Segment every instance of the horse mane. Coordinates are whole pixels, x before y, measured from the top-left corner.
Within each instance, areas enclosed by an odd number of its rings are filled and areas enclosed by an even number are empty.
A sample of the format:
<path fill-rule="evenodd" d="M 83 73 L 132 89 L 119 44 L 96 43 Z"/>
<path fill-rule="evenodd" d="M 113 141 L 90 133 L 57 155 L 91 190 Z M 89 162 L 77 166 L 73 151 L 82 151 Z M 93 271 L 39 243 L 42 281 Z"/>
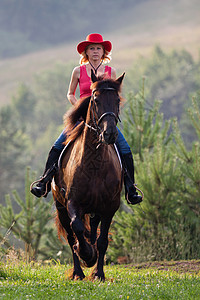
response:
<path fill-rule="evenodd" d="M 65 142 L 66 145 L 69 141 L 73 141 L 79 136 L 80 136 L 84 128 L 84 123 L 86 120 L 87 113 L 90 100 L 91 96 L 84 98 L 77 101 L 75 105 L 64 115 L 64 119 L 65 131 L 67 134 L 67 138 Z M 78 120 L 80 123 L 77 125 Z"/>

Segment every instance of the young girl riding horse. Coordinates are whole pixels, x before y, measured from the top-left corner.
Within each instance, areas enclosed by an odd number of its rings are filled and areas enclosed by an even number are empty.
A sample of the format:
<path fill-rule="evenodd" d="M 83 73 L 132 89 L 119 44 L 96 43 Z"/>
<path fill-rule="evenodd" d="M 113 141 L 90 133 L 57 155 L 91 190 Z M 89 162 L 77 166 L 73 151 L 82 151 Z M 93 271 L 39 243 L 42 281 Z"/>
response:
<path fill-rule="evenodd" d="M 80 94 L 80 98 L 91 96 L 91 88 L 90 90 L 91 82 L 91 70 L 94 70 L 96 76 L 106 76 L 107 78 L 116 79 L 116 73 L 115 69 L 103 64 L 111 59 L 109 55 L 113 46 L 110 41 L 104 41 L 102 35 L 95 33 L 88 35 L 85 41 L 81 42 L 77 45 L 77 52 L 81 55 L 80 66 L 75 67 L 72 73 L 71 79 L 67 95 L 69 101 L 73 105 L 78 101 L 75 96 L 75 92 L 78 84 L 79 84 Z M 124 174 L 125 196 L 128 203 L 133 205 L 142 202 L 142 197 L 136 192 L 134 174 L 134 168 L 133 159 L 130 147 L 119 129 L 118 130 L 118 137 L 116 143 L 122 162 L 124 170 Z M 61 153 L 64 148 L 64 143 L 66 139 L 66 132 L 64 129 L 63 131 L 50 150 L 43 175 L 41 179 L 37 181 L 37 185 L 34 187 L 31 186 L 31 192 L 37 197 L 46 197 L 51 188 L 51 181 L 57 170 L 58 160 Z"/>

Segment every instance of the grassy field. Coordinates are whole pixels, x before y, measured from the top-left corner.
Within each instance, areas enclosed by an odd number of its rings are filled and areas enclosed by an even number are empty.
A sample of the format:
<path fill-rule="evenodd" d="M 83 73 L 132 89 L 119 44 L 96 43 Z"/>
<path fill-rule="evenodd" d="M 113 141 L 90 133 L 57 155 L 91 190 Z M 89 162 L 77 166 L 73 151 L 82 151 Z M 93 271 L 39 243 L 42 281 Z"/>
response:
<path fill-rule="evenodd" d="M 47 265 L 43 265 L 39 263 L 28 263 L 10 261 L 12 262 L 0 263 L 0 299 L 56 299 L 135 299 L 153 299 L 157 300 L 164 299 L 173 299 L 190 300 L 200 299 L 200 261 L 191 261 L 155 263 L 142 264 L 133 266 L 127 265 L 114 265 L 105 267 L 106 281 L 104 282 L 89 280 L 90 269 L 85 269 L 86 278 L 82 281 L 72 281 L 67 278 L 71 268 L 69 265 L 63 265 L 53 262 Z"/>

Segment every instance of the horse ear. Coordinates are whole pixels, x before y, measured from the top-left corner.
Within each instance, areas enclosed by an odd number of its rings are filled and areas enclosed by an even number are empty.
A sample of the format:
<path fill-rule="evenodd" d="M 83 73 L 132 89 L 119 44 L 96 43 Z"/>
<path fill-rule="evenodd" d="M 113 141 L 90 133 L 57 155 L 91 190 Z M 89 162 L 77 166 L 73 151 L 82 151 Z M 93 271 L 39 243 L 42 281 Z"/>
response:
<path fill-rule="evenodd" d="M 120 84 L 120 86 L 122 82 L 125 75 L 125 71 L 121 76 L 116 79 L 116 82 L 117 80 Z"/>
<path fill-rule="evenodd" d="M 92 69 L 91 70 L 91 79 L 93 83 L 97 81 L 98 81 L 98 80 Z"/>

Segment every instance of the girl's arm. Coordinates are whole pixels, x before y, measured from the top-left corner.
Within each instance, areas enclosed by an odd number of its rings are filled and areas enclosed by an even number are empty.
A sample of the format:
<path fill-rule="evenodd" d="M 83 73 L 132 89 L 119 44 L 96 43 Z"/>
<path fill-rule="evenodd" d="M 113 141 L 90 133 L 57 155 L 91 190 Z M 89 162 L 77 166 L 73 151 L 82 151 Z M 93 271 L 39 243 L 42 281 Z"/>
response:
<path fill-rule="evenodd" d="M 72 105 L 76 105 L 74 104 L 78 101 L 77 100 L 75 96 L 75 93 L 78 83 L 80 75 L 80 67 L 78 66 L 77 68 L 76 66 L 72 72 L 71 80 L 69 85 L 68 94 L 67 92 L 67 97 L 69 101 Z"/>

